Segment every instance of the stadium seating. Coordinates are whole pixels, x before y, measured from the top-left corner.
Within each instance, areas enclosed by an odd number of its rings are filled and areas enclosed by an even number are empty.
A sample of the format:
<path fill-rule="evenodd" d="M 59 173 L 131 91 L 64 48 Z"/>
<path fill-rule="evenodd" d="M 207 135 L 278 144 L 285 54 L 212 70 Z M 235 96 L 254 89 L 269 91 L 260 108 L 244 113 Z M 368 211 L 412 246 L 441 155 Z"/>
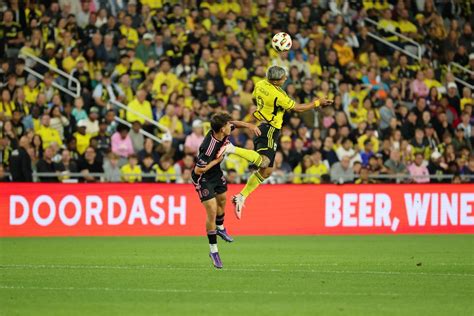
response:
<path fill-rule="evenodd" d="M 255 83 L 264 78 L 266 67 L 276 64 L 288 68 L 288 79 L 284 87 L 288 94 L 300 103 L 324 96 L 334 100 L 334 106 L 301 114 L 287 113 L 271 183 L 474 182 L 474 101 L 471 88 L 474 84 L 474 64 L 473 5 L 468 1 L 455 2 L 366 0 L 362 1 L 153 1 L 77 0 L 56 2 L 12 1 L 2 10 L 0 28 L 0 181 L 105 181 L 190 183 L 190 172 L 198 143 L 209 130 L 209 117 L 217 111 L 228 111 L 236 119 L 253 122 L 252 90 Z M 243 182 L 253 168 L 240 158 L 231 155 L 222 163 L 232 183 Z M 289 52 L 277 53 L 269 45 L 272 35 L 280 31 L 288 32 L 293 37 L 293 48 Z M 230 138 L 235 145 L 253 149 L 249 132 L 235 130 Z M 82 90 L 76 92 L 70 81 L 50 69 L 59 69 L 79 81 Z M 31 55 L 46 62 L 50 67 L 26 57 Z"/>

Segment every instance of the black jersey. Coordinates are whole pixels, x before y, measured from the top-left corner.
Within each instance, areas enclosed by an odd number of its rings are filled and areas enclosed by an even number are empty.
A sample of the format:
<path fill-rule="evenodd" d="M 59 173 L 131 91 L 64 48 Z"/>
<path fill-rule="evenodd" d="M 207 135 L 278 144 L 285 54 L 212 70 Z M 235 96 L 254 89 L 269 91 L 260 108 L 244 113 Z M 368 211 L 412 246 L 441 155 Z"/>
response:
<path fill-rule="evenodd" d="M 209 131 L 205 137 L 202 143 L 199 148 L 198 154 L 196 158 L 196 166 L 202 168 L 206 167 L 206 165 L 217 158 L 217 154 L 221 148 L 229 138 L 225 137 L 221 142 L 213 136 L 213 132 Z M 218 176 L 222 175 L 222 171 L 219 163 L 206 172 L 203 176 L 207 177 Z"/>

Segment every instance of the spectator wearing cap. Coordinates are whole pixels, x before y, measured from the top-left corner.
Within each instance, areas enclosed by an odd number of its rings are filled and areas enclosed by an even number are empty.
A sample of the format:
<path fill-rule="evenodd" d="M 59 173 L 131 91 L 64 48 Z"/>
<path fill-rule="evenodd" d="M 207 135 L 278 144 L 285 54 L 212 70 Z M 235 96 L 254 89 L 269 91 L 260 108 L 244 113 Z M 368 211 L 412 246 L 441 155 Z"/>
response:
<path fill-rule="evenodd" d="M 156 52 L 154 42 L 153 44 L 154 36 L 154 35 L 150 33 L 145 33 L 142 39 L 138 45 L 136 51 L 136 58 L 142 61 L 142 63 L 146 64 L 150 60 L 157 60 L 159 57 Z"/>
<path fill-rule="evenodd" d="M 441 153 L 439 151 L 435 151 L 431 154 L 430 158 L 431 158 L 427 167 L 430 174 L 430 175 L 435 176 L 441 176 L 447 173 L 448 171 L 448 165 L 443 161 L 443 157 Z M 432 183 L 437 183 L 446 182 L 446 180 L 440 177 L 433 177 L 431 180 Z"/>
<path fill-rule="evenodd" d="M 407 167 L 408 171 L 413 180 L 414 183 L 429 183 L 430 181 L 429 172 L 427 168 L 425 163 L 423 154 L 421 153 L 416 153 L 415 156 L 414 162 Z"/>
<path fill-rule="evenodd" d="M 128 157 L 128 156 L 134 153 L 133 146 L 131 139 L 129 135 L 129 127 L 124 125 L 119 125 L 116 132 L 112 135 L 111 140 L 111 146 L 112 152 L 116 154 L 120 157 L 121 161 L 122 166 Z"/>
<path fill-rule="evenodd" d="M 460 125 L 457 126 L 453 141 L 453 145 L 456 152 L 460 151 L 463 148 L 468 148 L 470 152 L 472 150 L 471 145 L 468 139 L 467 138 L 466 140 L 464 127 Z"/>
<path fill-rule="evenodd" d="M 76 140 L 76 149 L 78 153 L 82 155 L 85 151 L 88 146 L 89 146 L 92 135 L 87 133 L 86 132 L 87 124 L 85 120 L 80 120 L 77 124 L 77 132 L 73 135 Z"/>
<path fill-rule="evenodd" d="M 449 105 L 452 106 L 456 111 L 458 116 L 461 112 L 460 103 L 460 99 L 458 95 L 458 91 L 457 86 L 455 82 L 449 82 L 447 85 L 447 97 L 446 95 Z"/>
<path fill-rule="evenodd" d="M 89 109 L 89 113 L 88 118 L 83 121 L 85 121 L 86 129 L 86 133 L 92 136 L 94 136 L 98 133 L 99 129 L 99 108 L 98 108 L 94 106 Z"/>
<path fill-rule="evenodd" d="M 96 105 L 104 109 L 106 108 L 107 104 L 111 101 L 116 100 L 120 102 L 124 97 L 124 93 L 122 89 L 116 84 L 111 81 L 110 77 L 111 75 L 109 71 L 102 71 L 102 77 L 101 82 L 96 86 L 93 92 L 93 98 Z"/>
<path fill-rule="evenodd" d="M 98 153 L 101 157 L 105 157 L 107 154 L 111 149 L 111 142 L 110 135 L 107 131 L 107 121 L 104 119 L 102 119 L 99 124 L 99 130 L 98 134 L 94 137 L 93 138 L 97 143 L 97 149 Z"/>
<path fill-rule="evenodd" d="M 129 110 L 126 115 L 127 121 L 131 123 L 137 121 L 141 124 L 149 124 L 144 117 L 150 120 L 153 120 L 152 108 L 150 102 L 146 100 L 147 96 L 147 92 L 143 89 L 138 89 L 135 99 L 128 104 Z"/>
<path fill-rule="evenodd" d="M 62 140 L 57 130 L 52 128 L 50 125 L 51 119 L 49 115 L 48 114 L 44 114 L 41 118 L 41 125 L 37 132 L 37 134 L 41 137 L 43 144 L 43 149 L 47 148 L 48 147 L 53 143 L 57 143 L 59 147 L 60 146 L 64 145 L 63 144 Z"/>
<path fill-rule="evenodd" d="M 204 138 L 202 121 L 200 120 L 195 120 L 192 124 L 192 133 L 186 137 L 184 147 L 185 145 L 184 150 L 185 154 L 189 154 L 196 155 L 202 142 Z"/>

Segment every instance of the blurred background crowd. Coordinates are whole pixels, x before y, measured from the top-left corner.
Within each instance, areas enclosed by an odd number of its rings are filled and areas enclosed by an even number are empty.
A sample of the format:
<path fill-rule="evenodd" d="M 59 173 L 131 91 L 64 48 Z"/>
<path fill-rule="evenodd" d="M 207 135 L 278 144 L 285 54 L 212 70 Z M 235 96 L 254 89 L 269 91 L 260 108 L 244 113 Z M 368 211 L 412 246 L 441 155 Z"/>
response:
<path fill-rule="evenodd" d="M 423 0 L 238 1 L 84 0 L 37 1 L 9 0 L 0 4 L 0 181 L 56 181 L 163 182 L 191 183 L 190 173 L 199 145 L 210 128 L 209 119 L 214 112 L 227 111 L 237 120 L 254 122 L 252 93 L 255 83 L 264 78 L 267 67 L 276 64 L 288 68 L 288 79 L 283 88 L 298 102 L 308 102 L 316 96 L 325 96 L 334 100 L 334 105 L 319 112 L 287 113 L 270 183 L 474 182 L 474 136 L 473 95 L 469 86 L 474 85 L 474 38 L 472 32 L 474 6 L 470 0 L 435 1 Z M 231 155 L 222 163 L 229 183 L 244 182 L 252 168 L 244 159 Z M 55 84 L 74 90 L 69 82 L 47 67 L 23 57 L 32 55 L 71 75 L 81 83 L 80 97 L 75 98 L 57 88 Z M 293 37 L 293 47 L 289 52 L 277 53 L 270 46 L 271 35 L 283 30 Z M 421 59 L 412 58 L 369 36 L 369 32 L 375 33 L 385 40 L 408 51 L 417 51 L 407 37 L 421 45 Z M 237 146 L 253 149 L 251 136 L 246 130 L 234 130 L 230 140 Z M 447 66 L 454 61 L 470 70 L 456 72 Z M 31 68 L 45 78 L 34 76 L 24 69 Z M 114 101 L 126 105 L 132 112 L 115 106 Z M 365 18 L 372 18 L 378 25 L 367 24 Z M 462 79 L 467 85 L 460 84 L 454 77 Z M 117 118 L 129 123 L 118 123 Z"/>

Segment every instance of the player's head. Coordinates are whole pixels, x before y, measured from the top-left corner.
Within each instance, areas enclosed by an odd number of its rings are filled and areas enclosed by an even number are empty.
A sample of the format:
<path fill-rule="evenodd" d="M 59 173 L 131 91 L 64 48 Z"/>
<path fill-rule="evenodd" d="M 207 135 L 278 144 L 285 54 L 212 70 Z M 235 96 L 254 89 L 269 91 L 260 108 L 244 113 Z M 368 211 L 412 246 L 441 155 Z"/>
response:
<path fill-rule="evenodd" d="M 223 113 L 218 113 L 212 116 L 210 121 L 211 127 L 214 133 L 217 133 L 222 132 L 226 136 L 230 135 L 231 130 L 231 126 L 230 121 L 232 120 L 231 116 L 227 113 L 225 112 L 221 112 Z"/>
<path fill-rule="evenodd" d="M 286 70 L 282 67 L 278 66 L 272 66 L 268 68 L 266 75 L 267 80 L 276 85 L 281 86 L 283 85 L 287 78 Z"/>

